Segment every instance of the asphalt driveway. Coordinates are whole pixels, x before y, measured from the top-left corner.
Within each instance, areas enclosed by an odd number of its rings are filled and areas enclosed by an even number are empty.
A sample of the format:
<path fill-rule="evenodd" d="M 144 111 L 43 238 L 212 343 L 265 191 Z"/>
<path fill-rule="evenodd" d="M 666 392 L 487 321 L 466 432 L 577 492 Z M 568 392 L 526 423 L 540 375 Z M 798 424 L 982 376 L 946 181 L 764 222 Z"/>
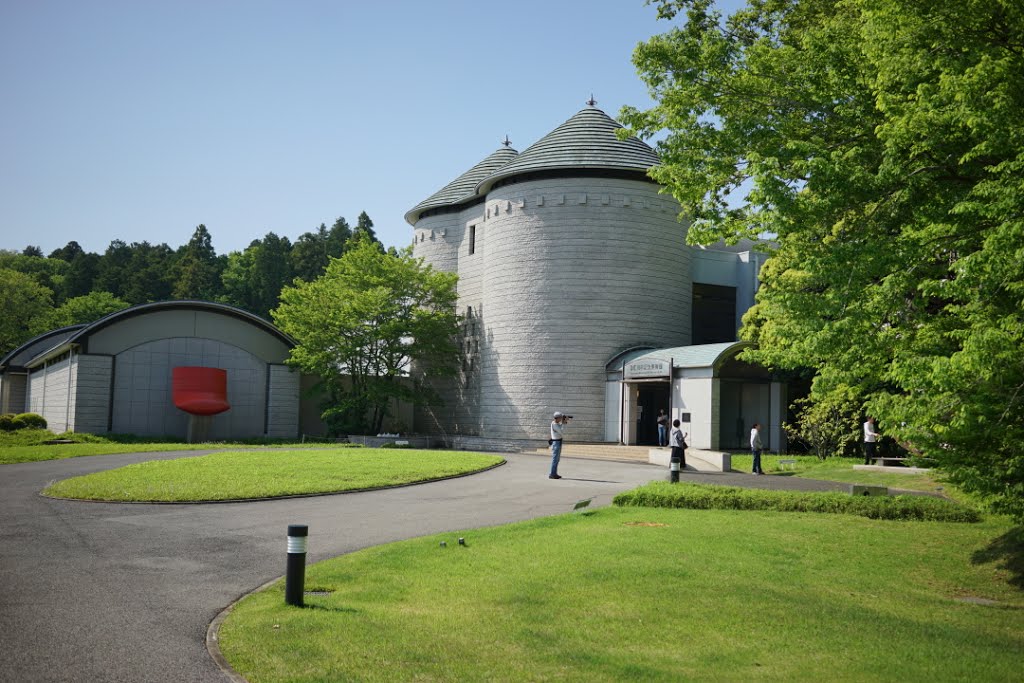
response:
<path fill-rule="evenodd" d="M 435 533 L 477 528 L 566 512 L 579 500 L 594 497 L 593 505 L 608 505 L 614 494 L 667 475 L 663 468 L 642 464 L 563 458 L 560 482 L 547 479 L 548 458 L 534 455 L 510 455 L 508 465 L 468 477 L 383 491 L 246 503 L 185 505 L 115 504 L 62 501 L 43 498 L 37 493 L 51 481 L 146 460 L 199 455 L 191 452 L 101 456 L 0 466 L 0 681 L 20 682 L 79 681 L 140 683 L 148 681 L 225 681 L 205 647 L 206 629 L 217 614 L 239 597 L 284 573 L 287 525 L 309 524 L 309 563 L 379 544 Z M 685 474 L 683 479 L 764 487 L 827 490 L 841 486 L 792 478 Z"/>

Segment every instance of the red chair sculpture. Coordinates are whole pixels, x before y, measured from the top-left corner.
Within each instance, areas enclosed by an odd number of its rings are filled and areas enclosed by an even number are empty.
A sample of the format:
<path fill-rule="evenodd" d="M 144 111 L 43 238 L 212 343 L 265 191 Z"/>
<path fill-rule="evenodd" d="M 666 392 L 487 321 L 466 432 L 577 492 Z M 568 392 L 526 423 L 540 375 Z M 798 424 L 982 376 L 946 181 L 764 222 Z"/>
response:
<path fill-rule="evenodd" d="M 190 415 L 188 431 L 188 442 L 203 441 L 207 435 L 211 416 L 230 410 L 230 405 L 227 399 L 227 371 L 219 368 L 185 366 L 172 368 L 172 394 L 174 405 Z"/>

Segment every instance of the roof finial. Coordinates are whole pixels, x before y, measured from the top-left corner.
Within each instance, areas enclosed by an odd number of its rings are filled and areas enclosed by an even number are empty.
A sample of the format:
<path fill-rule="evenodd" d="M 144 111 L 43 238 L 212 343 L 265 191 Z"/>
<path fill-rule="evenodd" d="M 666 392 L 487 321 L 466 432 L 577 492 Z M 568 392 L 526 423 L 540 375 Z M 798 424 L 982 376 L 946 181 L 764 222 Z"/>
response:
<path fill-rule="evenodd" d="M 505 139 L 501 144 L 505 146 L 506 147 L 510 147 L 511 143 L 507 134 L 506 133 Z"/>
<path fill-rule="evenodd" d="M 592 92 L 590 98 L 586 103 L 586 104 L 593 107 L 597 103 L 593 96 Z"/>

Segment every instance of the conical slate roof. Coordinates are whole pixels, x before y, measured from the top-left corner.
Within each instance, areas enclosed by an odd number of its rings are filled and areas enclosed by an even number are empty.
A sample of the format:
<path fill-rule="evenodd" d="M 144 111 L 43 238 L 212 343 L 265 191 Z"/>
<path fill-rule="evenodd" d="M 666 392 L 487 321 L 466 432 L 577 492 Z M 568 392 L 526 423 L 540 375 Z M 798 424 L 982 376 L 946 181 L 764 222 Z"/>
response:
<path fill-rule="evenodd" d="M 475 196 L 478 183 L 498 168 L 506 164 L 517 156 L 518 152 L 510 147 L 506 146 L 500 148 L 454 180 L 407 212 L 404 219 L 413 226 L 423 212 L 433 208 L 456 205 Z"/>
<path fill-rule="evenodd" d="M 589 105 L 525 150 L 512 161 L 496 169 L 480 182 L 476 190 L 477 194 L 484 194 L 498 181 L 516 175 L 537 171 L 583 169 L 601 169 L 645 172 L 651 167 L 660 163 L 660 159 L 652 148 L 638 138 L 632 137 L 620 141 L 615 132 L 623 126 L 596 107 Z"/>

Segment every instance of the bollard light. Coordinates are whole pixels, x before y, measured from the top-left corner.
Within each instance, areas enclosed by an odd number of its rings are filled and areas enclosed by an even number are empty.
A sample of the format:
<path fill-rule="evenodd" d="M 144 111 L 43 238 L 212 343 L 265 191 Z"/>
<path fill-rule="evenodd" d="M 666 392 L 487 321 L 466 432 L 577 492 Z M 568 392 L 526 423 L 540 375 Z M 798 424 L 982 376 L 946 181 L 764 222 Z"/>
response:
<path fill-rule="evenodd" d="M 286 604 L 303 607 L 305 565 L 307 550 L 308 526 L 304 525 L 288 525 L 286 581 L 285 596 Z"/>
<path fill-rule="evenodd" d="M 670 463 L 670 483 L 678 483 L 680 474 L 680 458 L 676 455 L 672 455 Z"/>

